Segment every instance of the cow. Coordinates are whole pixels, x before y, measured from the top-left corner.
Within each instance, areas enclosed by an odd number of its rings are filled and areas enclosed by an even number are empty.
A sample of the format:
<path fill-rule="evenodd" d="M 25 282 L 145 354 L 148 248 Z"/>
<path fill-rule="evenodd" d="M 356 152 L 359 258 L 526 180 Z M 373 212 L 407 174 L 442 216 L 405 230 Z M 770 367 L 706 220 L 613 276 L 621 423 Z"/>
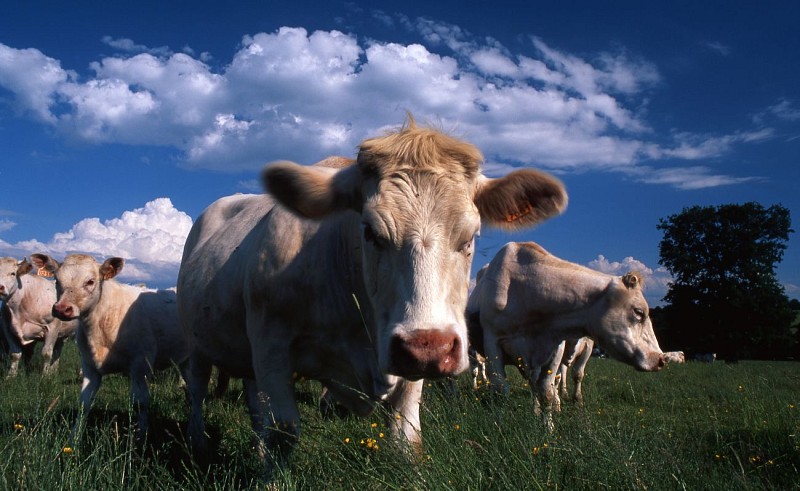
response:
<path fill-rule="evenodd" d="M 670 351 L 664 353 L 665 361 L 668 363 L 677 363 L 675 364 L 685 363 L 685 355 L 683 351 Z"/>
<path fill-rule="evenodd" d="M 466 315 L 469 320 L 470 339 L 478 351 L 484 354 L 489 364 L 489 386 L 502 393 L 508 391 L 504 366 L 513 363 L 524 373 L 541 408 L 542 420 L 548 430 L 553 431 L 552 409 L 558 403 L 555 378 L 565 347 L 565 340 L 589 336 L 607 351 L 610 356 L 644 371 L 659 371 L 665 364 L 664 358 L 653 331 L 647 303 L 642 293 L 642 280 L 638 274 L 631 272 L 620 277 L 602 273 L 556 257 L 534 242 L 510 242 L 501 248 L 491 261 L 469 298 Z"/>
<path fill-rule="evenodd" d="M 131 385 L 131 400 L 138 413 L 138 422 L 135 432 L 138 440 L 144 439 L 148 430 L 148 417 L 149 393 L 147 379 L 156 370 L 182 365 L 184 380 L 188 349 L 188 344 L 178 322 L 175 290 L 151 290 L 118 282 L 115 278 L 124 268 L 124 258 L 110 257 L 101 264 L 91 256 L 84 254 L 69 254 L 61 263 L 44 254 L 33 254 L 31 258 L 35 266 L 54 275 L 56 280 L 57 300 L 51 303 L 53 314 L 62 320 L 78 320 L 76 339 L 80 355 L 83 380 L 80 395 L 80 411 L 70 438 L 71 443 L 76 442 L 104 376 L 113 373 L 128 373 Z"/>
<path fill-rule="evenodd" d="M 709 352 L 707 353 L 699 353 L 695 354 L 694 359 L 701 362 L 706 363 L 713 363 L 715 362 L 717 357 L 716 353 L 713 353 Z"/>
<path fill-rule="evenodd" d="M 77 322 L 65 322 L 54 317 L 51 309 L 56 297 L 56 290 L 54 282 L 43 277 L 29 274 L 33 269 L 32 264 L 25 258 L 21 261 L 8 257 L 0 258 L 0 312 L 3 334 L 9 350 L 10 366 L 7 377 L 11 378 L 17 376 L 19 363 L 25 351 L 30 357 L 32 345 L 40 340 L 44 342 L 41 352 L 43 360 L 43 375 L 53 374 L 57 370 L 60 356 L 65 339 L 73 335 L 77 326 Z"/>
<path fill-rule="evenodd" d="M 584 403 L 582 391 L 582 382 L 585 376 L 585 369 L 593 352 L 594 344 L 594 340 L 587 336 L 575 339 L 566 339 L 565 348 L 558 370 L 558 375 L 559 379 L 557 385 L 560 398 L 565 399 L 570 399 L 580 406 Z M 567 379 L 570 368 L 573 380 L 571 395 L 568 389 L 568 384 Z"/>
<path fill-rule="evenodd" d="M 521 169 L 494 180 L 481 175 L 482 154 L 476 147 L 433 128 L 418 126 L 411 115 L 401 128 L 361 142 L 356 160 L 333 156 L 311 167 L 283 161 L 266 166 L 261 176 L 268 194 L 227 196 L 211 204 L 194 223 L 186 242 L 178 279 L 179 318 L 191 341 L 189 392 L 191 401 L 189 436 L 195 449 L 205 449 L 202 407 L 212 363 L 246 380 L 247 405 L 262 448 L 271 456 L 264 461 L 267 480 L 286 462 L 299 434 L 300 424 L 293 383 L 299 377 L 321 381 L 335 400 L 357 415 L 368 415 L 380 401 L 389 407 L 391 432 L 413 450 L 421 445 L 419 407 L 424 378 L 438 378 L 458 374 L 467 368 L 467 337 L 464 312 L 475 237 L 482 223 L 512 231 L 528 227 L 563 211 L 567 202 L 566 190 L 556 178 L 533 169 Z"/>

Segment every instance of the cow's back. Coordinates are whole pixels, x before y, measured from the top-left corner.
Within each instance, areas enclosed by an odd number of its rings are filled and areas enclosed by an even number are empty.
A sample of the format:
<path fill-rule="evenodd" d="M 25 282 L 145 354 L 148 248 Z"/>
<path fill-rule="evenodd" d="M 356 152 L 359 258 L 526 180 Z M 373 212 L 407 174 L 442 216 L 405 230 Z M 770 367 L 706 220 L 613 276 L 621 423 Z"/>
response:
<path fill-rule="evenodd" d="M 244 330 L 243 318 L 245 311 L 242 297 L 245 273 L 251 261 L 258 262 L 258 252 L 249 252 L 245 242 L 258 242 L 253 235 L 275 204 L 269 195 L 252 195 L 238 194 L 222 198 L 211 204 L 196 220 L 186 241 L 177 284 L 177 299 L 180 322 L 191 344 L 199 337 L 205 341 L 200 348 L 217 346 L 234 360 L 241 360 L 242 369 L 250 365 L 250 355 Z M 228 326 L 241 326 L 241 332 L 234 334 L 229 332 Z M 215 353 L 206 353 L 215 359 L 222 355 Z"/>
<path fill-rule="evenodd" d="M 530 242 L 516 243 L 512 242 L 506 245 L 491 262 L 484 276 L 481 303 L 482 309 L 488 308 L 499 314 L 507 314 L 516 318 L 527 315 L 534 316 L 545 313 L 549 316 L 572 311 L 578 306 L 593 302 L 592 292 L 602 291 L 613 281 L 614 277 L 553 256 L 536 243 Z"/>

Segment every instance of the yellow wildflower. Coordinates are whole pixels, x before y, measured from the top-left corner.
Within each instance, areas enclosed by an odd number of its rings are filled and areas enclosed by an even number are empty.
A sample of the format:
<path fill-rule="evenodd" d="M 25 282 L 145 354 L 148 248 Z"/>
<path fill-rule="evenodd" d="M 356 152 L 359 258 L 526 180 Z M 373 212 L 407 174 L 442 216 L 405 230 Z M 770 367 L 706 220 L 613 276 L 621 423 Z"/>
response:
<path fill-rule="evenodd" d="M 536 456 L 539 454 L 540 450 L 540 448 L 538 447 L 534 447 L 532 451 L 533 455 Z"/>
<path fill-rule="evenodd" d="M 373 422 L 372 424 L 371 422 L 371 428 L 375 428 L 377 427 L 377 423 Z"/>
<path fill-rule="evenodd" d="M 345 443 L 350 443 L 350 438 L 348 437 L 347 436 L 344 440 Z"/>
<path fill-rule="evenodd" d="M 380 437 L 378 438 L 384 438 L 384 433 L 382 432 L 380 432 L 378 436 Z"/>
<path fill-rule="evenodd" d="M 15 424 L 14 425 L 14 429 L 17 430 L 23 430 L 25 428 L 24 425 L 17 423 Z"/>
<path fill-rule="evenodd" d="M 62 449 L 62 451 L 64 454 L 68 454 L 68 455 L 73 453 L 73 451 L 72 447 L 67 446 Z"/>

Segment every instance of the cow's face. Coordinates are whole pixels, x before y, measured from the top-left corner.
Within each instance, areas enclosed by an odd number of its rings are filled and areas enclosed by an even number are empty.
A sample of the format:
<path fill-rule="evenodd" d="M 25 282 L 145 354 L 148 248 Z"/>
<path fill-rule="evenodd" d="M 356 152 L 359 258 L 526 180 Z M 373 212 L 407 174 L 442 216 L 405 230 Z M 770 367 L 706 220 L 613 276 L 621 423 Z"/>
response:
<path fill-rule="evenodd" d="M 566 194 L 560 182 L 548 175 L 531 170 L 518 171 L 500 179 L 487 179 L 478 172 L 482 157 L 477 148 L 433 130 L 416 127 L 413 123 L 396 133 L 362 142 L 356 165 L 337 171 L 282 163 L 267 167 L 264 172 L 265 186 L 281 203 L 304 217 L 319 219 L 336 210 L 349 209 L 360 213 L 360 226 L 350 232 L 359 235 L 363 277 L 374 324 L 368 327 L 377 351 L 380 368 L 385 373 L 412 379 L 441 377 L 459 373 L 467 368 L 467 333 L 464 315 L 475 236 L 482 222 L 512 230 L 529 226 L 562 211 L 566 205 Z"/>
<path fill-rule="evenodd" d="M 18 268 L 18 262 L 13 258 L 5 257 L 0 259 L 0 300 L 6 301 L 14 293 L 18 287 L 18 276 L 17 272 Z"/>
<path fill-rule="evenodd" d="M 410 378 L 434 377 L 459 373 L 467 367 L 467 341 L 464 316 L 475 237 L 480 227 L 480 215 L 470 196 L 470 190 L 466 183 L 443 176 L 422 175 L 396 175 L 368 184 L 361 219 L 361 236 L 364 281 L 377 326 L 379 359 L 386 372 Z"/>
<path fill-rule="evenodd" d="M 110 258 L 101 265 L 91 256 L 80 254 L 67 255 L 63 263 L 59 263 L 50 257 L 42 254 L 35 254 L 30 257 L 37 268 L 43 268 L 55 275 L 56 283 L 57 300 L 53 307 L 53 315 L 62 320 L 71 320 L 88 314 L 100 300 L 102 289 L 102 282 L 116 276 L 122 269 L 124 262 L 121 258 Z"/>
<path fill-rule="evenodd" d="M 649 313 L 649 308 L 642 292 L 642 281 L 636 273 L 629 273 L 619 278 L 609 287 L 601 301 L 604 312 L 601 317 L 601 328 L 594 333 L 599 338 L 602 345 L 612 357 L 629 364 L 642 371 L 658 371 L 664 366 L 665 360 L 655 335 Z"/>

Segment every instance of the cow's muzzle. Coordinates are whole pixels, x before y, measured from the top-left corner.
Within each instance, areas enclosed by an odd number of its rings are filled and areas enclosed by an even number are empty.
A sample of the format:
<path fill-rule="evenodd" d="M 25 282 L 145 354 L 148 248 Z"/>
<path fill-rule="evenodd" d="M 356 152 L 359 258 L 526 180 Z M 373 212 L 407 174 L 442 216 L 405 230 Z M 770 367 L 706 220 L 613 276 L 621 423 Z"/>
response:
<path fill-rule="evenodd" d="M 409 334 L 393 336 L 390 343 L 390 360 L 389 373 L 411 380 L 416 380 L 424 378 L 439 378 L 456 375 L 464 369 L 462 340 L 453 330 L 416 330 Z"/>
<path fill-rule="evenodd" d="M 63 321 L 67 321 L 75 319 L 78 315 L 76 309 L 73 305 L 69 304 L 55 303 L 52 308 L 52 312 L 53 316 Z"/>

